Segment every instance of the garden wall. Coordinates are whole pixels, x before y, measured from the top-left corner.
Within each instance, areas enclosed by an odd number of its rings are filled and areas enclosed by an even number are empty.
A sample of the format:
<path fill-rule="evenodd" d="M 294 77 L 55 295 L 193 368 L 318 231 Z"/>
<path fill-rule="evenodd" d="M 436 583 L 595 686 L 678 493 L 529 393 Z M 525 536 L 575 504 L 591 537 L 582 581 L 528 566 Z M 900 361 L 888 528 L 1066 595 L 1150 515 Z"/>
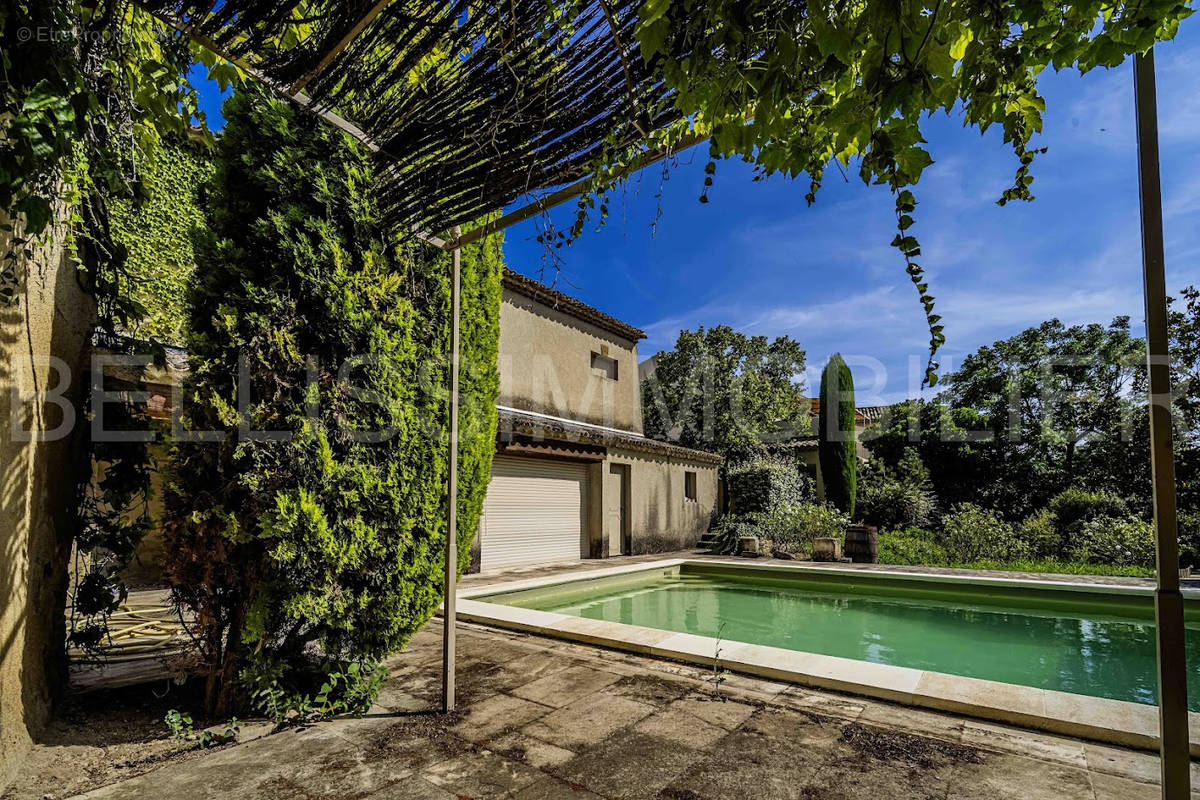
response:
<path fill-rule="evenodd" d="M 73 414 L 55 402 L 61 378 L 48 362 L 55 356 L 72 370 L 74 379 L 61 395 L 75 402 L 87 381 L 83 357 L 94 316 L 93 304 L 76 282 L 76 269 L 56 248 L 21 266 L 22 280 L 16 304 L 0 306 L 0 383 L 7 408 L 0 409 L 0 790 L 7 784 L 22 754 L 48 717 L 55 690 L 63 685 L 66 579 L 76 459 L 72 458 L 76 435 L 59 436 L 56 441 L 36 441 L 39 432 L 57 430 Z M 9 252 L 11 234 L 0 231 L 0 254 Z"/>

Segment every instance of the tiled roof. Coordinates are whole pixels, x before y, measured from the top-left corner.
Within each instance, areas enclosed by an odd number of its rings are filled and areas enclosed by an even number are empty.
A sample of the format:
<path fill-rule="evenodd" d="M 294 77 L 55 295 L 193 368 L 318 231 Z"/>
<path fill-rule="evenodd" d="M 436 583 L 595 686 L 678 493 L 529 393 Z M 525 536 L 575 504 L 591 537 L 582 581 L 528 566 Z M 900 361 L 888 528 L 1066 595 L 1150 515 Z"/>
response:
<path fill-rule="evenodd" d="M 580 301 L 528 277 L 505 267 L 502 278 L 504 288 L 585 321 L 607 331 L 618 335 L 635 343 L 647 337 L 645 332 Z"/>
<path fill-rule="evenodd" d="M 871 422 L 879 420 L 886 413 L 890 406 L 865 406 L 856 408 L 856 414 Z"/>
<path fill-rule="evenodd" d="M 502 436 L 506 433 L 517 433 L 522 435 L 587 443 L 620 448 L 716 465 L 721 463 L 722 457 L 716 454 L 680 446 L 631 433 L 626 433 L 579 423 L 573 423 L 509 409 L 501 408 L 499 412 L 499 427 Z"/>
<path fill-rule="evenodd" d="M 819 449 L 819 441 L 817 437 L 805 437 L 777 444 L 771 446 L 776 449 L 788 449 L 800 451 Z"/>
<path fill-rule="evenodd" d="M 875 422 L 882 418 L 891 406 L 857 406 L 855 410 L 856 418 L 866 422 Z M 820 413 L 820 399 L 815 397 L 809 398 L 811 413 L 815 415 Z"/>

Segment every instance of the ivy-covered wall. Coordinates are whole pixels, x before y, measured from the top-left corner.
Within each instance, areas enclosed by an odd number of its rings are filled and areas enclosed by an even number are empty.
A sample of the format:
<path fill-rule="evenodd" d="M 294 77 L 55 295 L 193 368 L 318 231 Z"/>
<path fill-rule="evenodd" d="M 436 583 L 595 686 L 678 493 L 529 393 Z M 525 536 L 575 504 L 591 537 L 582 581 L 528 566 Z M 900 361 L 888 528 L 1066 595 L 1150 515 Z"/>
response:
<path fill-rule="evenodd" d="M 129 279 L 128 292 L 142 307 L 142 316 L 130 334 L 140 339 L 156 339 L 168 344 L 179 345 L 183 343 L 183 328 L 186 315 L 186 286 L 194 268 L 193 234 L 206 223 L 200 203 L 202 188 L 213 174 L 212 154 L 202 146 L 188 143 L 165 143 L 138 165 L 139 188 L 142 196 L 136 204 L 130 199 L 112 199 L 109 207 L 113 238 L 127 249 L 126 273 Z"/>

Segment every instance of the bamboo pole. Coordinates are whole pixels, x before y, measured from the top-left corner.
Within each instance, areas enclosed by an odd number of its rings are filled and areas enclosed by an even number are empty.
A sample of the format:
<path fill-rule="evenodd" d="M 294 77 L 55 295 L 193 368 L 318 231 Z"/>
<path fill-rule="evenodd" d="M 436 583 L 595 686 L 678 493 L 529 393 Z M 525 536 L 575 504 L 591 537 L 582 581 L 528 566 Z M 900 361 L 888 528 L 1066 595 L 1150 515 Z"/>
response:
<path fill-rule="evenodd" d="M 1140 205 L 1147 342 L 1152 480 L 1156 542 L 1156 586 L 1155 598 L 1162 793 L 1163 800 L 1184 800 L 1190 796 L 1190 772 L 1184 613 L 1179 573 L 1170 383 L 1169 341 L 1153 51 L 1134 56 L 1134 71 Z"/>
<path fill-rule="evenodd" d="M 291 92 L 297 93 L 329 66 L 335 58 L 351 45 L 354 41 L 370 23 L 389 6 L 392 0 L 378 0 L 375 5 L 368 9 L 332 48 L 325 52 L 314 67 L 292 85 Z"/>
<path fill-rule="evenodd" d="M 446 243 L 447 247 L 472 243 L 565 203 L 591 191 L 600 184 L 596 175 L 590 175 L 571 184 L 513 210 L 496 219 Z M 685 135 L 673 146 L 646 151 L 615 177 L 625 178 L 643 169 L 686 150 L 706 140 L 707 136 L 692 132 Z"/>
<path fill-rule="evenodd" d="M 460 301 L 461 273 L 461 247 L 455 247 L 452 251 L 451 338 L 450 391 L 450 425 L 448 495 L 448 523 L 445 552 L 445 589 L 443 609 L 443 658 L 442 711 L 448 713 L 455 707 L 455 670 L 456 648 L 455 632 L 456 616 L 457 546 L 457 503 L 459 419 Z M 460 229 L 456 226 L 453 232 L 456 241 L 460 238 Z"/>

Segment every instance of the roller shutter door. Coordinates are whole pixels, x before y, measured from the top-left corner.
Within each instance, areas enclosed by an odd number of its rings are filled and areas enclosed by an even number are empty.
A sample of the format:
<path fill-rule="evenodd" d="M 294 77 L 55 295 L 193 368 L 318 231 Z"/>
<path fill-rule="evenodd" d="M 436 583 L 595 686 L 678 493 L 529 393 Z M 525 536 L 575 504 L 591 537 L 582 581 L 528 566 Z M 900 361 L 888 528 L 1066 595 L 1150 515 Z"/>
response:
<path fill-rule="evenodd" d="M 480 527 L 481 566 L 483 570 L 574 560 L 581 558 L 585 526 L 587 475 L 587 465 L 533 458 L 498 456 L 494 459 Z"/>

